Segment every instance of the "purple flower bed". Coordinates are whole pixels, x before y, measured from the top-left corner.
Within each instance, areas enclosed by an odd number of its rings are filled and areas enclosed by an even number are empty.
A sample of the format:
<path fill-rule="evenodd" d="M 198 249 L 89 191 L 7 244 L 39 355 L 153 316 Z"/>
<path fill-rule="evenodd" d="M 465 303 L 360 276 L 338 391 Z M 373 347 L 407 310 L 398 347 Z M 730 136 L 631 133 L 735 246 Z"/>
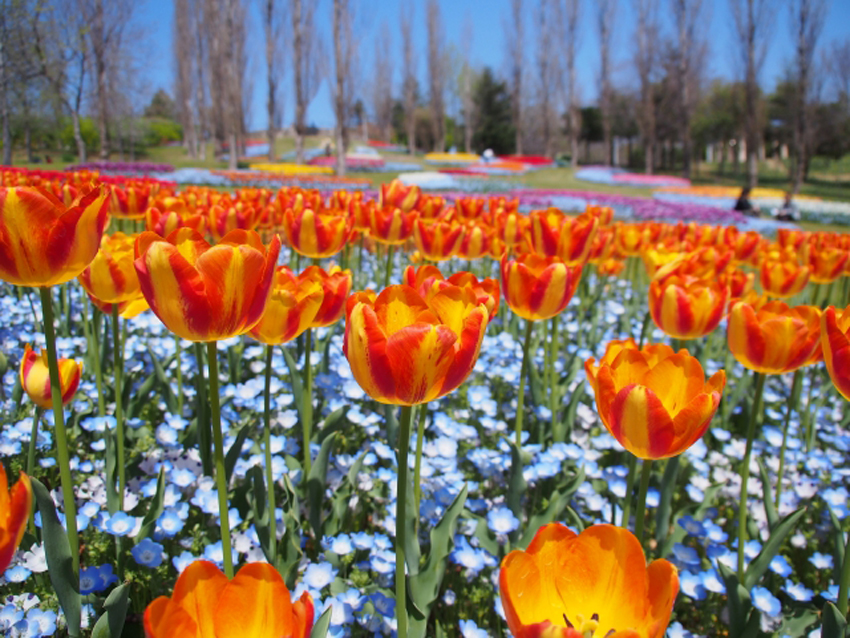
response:
<path fill-rule="evenodd" d="M 96 161 L 94 162 L 88 162 L 72 165 L 66 168 L 67 171 L 78 171 L 83 170 L 96 171 L 104 173 L 110 173 L 136 175 L 145 175 L 153 173 L 169 173 L 175 170 L 173 165 L 162 163 L 140 162 L 126 162 Z"/>

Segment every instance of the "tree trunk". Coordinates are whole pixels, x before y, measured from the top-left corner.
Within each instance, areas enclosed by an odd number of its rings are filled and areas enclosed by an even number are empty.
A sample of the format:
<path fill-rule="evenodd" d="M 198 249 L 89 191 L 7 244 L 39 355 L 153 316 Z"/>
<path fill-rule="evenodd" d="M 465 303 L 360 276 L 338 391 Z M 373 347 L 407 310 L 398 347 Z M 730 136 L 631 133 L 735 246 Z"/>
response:
<path fill-rule="evenodd" d="M 306 98 L 303 83 L 303 68 L 304 58 L 302 24 L 302 11 L 301 0 L 292 0 L 293 40 L 293 59 L 295 96 L 296 100 L 295 111 L 296 161 L 299 165 L 304 163 L 304 123 L 306 111 Z"/>
<path fill-rule="evenodd" d="M 0 94 L 0 106 L 2 122 L 3 161 L 3 165 L 8 166 L 12 166 L 12 154 L 11 131 L 10 131 L 8 94 L 9 88 L 7 66 L 6 44 L 5 39 L 0 42 Z M 2 18 L 3 36 L 5 36 L 5 16 Z"/>
<path fill-rule="evenodd" d="M 343 177 L 346 173 L 344 135 L 346 110 L 345 105 L 345 75 L 341 35 L 343 13 L 342 0 L 333 0 L 333 31 L 336 78 L 335 112 L 336 118 L 336 126 L 335 133 L 337 174 Z"/>
<path fill-rule="evenodd" d="M 77 149 L 78 163 L 85 163 L 87 160 L 87 151 L 85 143 L 81 133 L 79 110 L 72 110 L 72 122 L 73 134 Z"/>
<path fill-rule="evenodd" d="M 269 147 L 268 154 L 269 161 L 275 161 L 274 144 L 275 140 L 276 92 L 275 53 L 274 12 L 275 4 L 274 0 L 266 0 L 265 9 L 266 42 L 267 84 L 268 95 L 267 100 L 267 115 L 268 119 L 267 138 Z"/>

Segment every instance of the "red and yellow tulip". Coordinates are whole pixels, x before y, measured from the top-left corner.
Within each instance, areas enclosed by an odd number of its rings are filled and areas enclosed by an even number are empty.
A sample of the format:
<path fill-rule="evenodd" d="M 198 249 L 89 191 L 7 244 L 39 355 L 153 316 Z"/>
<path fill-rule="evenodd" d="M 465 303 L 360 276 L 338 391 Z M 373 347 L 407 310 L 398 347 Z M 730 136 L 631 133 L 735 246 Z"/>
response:
<path fill-rule="evenodd" d="M 310 266 L 300 274 L 299 279 L 318 282 L 321 286 L 323 295 L 322 302 L 313 319 L 310 327 L 318 328 L 330 326 L 338 321 L 345 312 L 345 305 L 351 291 L 353 283 L 352 274 L 350 270 L 341 271 L 338 267 L 334 267 L 327 271 L 318 266 Z"/>
<path fill-rule="evenodd" d="M 404 213 L 409 212 L 415 208 L 420 198 L 420 190 L 418 186 L 414 185 L 408 186 L 396 179 L 387 184 L 382 184 L 380 188 L 380 194 L 379 205 L 381 208 L 388 207 L 401 209 Z"/>
<path fill-rule="evenodd" d="M 210 207 L 207 218 L 207 227 L 215 242 L 220 242 L 231 230 L 254 230 L 259 223 L 262 212 L 261 208 L 252 204 L 239 201 L 228 204 L 216 204 Z"/>
<path fill-rule="evenodd" d="M 787 258 L 765 258 L 760 265 L 760 282 L 765 292 L 774 297 L 786 298 L 791 297 L 802 291 L 808 283 L 811 273 L 811 267 L 799 264 L 794 260 Z"/>
<path fill-rule="evenodd" d="M 734 357 L 745 367 L 763 374 L 780 374 L 793 371 L 816 360 L 821 337 L 821 313 L 818 308 L 811 306 L 790 307 L 782 301 L 773 301 L 757 309 L 744 301 L 738 301 L 731 306 L 728 319 L 728 346 Z"/>
<path fill-rule="evenodd" d="M 212 247 L 197 231 L 183 227 L 165 238 L 150 232 L 142 233 L 137 240 L 135 265 L 143 294 L 153 311 L 170 331 L 190 341 L 211 341 L 225 339 L 248 332 L 260 320 L 271 291 L 280 244 L 276 235 L 266 248 L 255 231 L 233 230 Z"/>
<path fill-rule="evenodd" d="M 443 261 L 449 259 L 457 253 L 463 238 L 464 227 L 460 224 L 438 221 L 428 222 L 421 219 L 416 220 L 414 228 L 414 237 L 416 246 L 425 258 L 432 261 Z"/>
<path fill-rule="evenodd" d="M 165 237 L 177 229 L 183 227 L 187 227 L 192 228 L 202 234 L 205 229 L 205 219 L 199 214 L 191 214 L 187 213 L 183 214 L 175 210 L 167 210 L 163 213 L 159 208 L 151 207 L 145 213 L 146 230 L 157 233 L 161 236 Z"/>
<path fill-rule="evenodd" d="M 353 219 L 345 209 L 327 209 L 323 211 L 316 211 L 311 208 L 305 208 L 296 213 L 293 209 L 289 208 L 284 211 L 283 226 L 289 245 L 300 254 L 315 259 L 326 258 L 336 254 L 343 249 L 350 237 L 353 226 Z"/>
<path fill-rule="evenodd" d="M 447 286 L 457 286 L 470 288 L 475 294 L 478 301 L 487 307 L 490 320 L 498 313 L 500 292 L 498 280 L 490 278 L 480 280 L 473 274 L 467 271 L 458 272 L 446 279 L 437 267 L 433 265 L 424 265 L 415 270 L 411 265 L 405 269 L 403 281 L 408 285 L 413 288 L 426 300 Z"/>
<path fill-rule="evenodd" d="M 395 245 L 403 244 L 412 235 L 415 222 L 418 215 L 415 211 L 406 212 L 399 208 L 379 208 L 375 207 L 369 209 L 369 233 L 374 240 L 384 244 Z"/>
<path fill-rule="evenodd" d="M 49 375 L 48 363 L 46 350 L 42 350 L 40 355 L 36 354 L 27 343 L 20 365 L 20 378 L 22 386 L 30 398 L 37 406 L 47 409 L 52 408 L 52 390 Z M 58 362 L 61 392 L 63 405 L 67 405 L 75 394 L 80 382 L 82 366 L 72 359 L 61 358 Z"/>
<path fill-rule="evenodd" d="M 821 341 L 824 360 L 829 374 L 836 388 L 846 400 L 850 400 L 850 305 L 839 313 L 835 307 L 830 306 L 823 313 L 821 319 Z"/>
<path fill-rule="evenodd" d="M 584 263 L 587 259 L 590 250 L 599 224 L 598 218 L 589 214 L 583 214 L 577 217 L 567 216 L 558 209 L 551 208 L 546 210 L 532 211 L 529 217 L 531 226 L 530 243 L 533 251 L 544 256 L 556 256 L 569 263 Z"/>
<path fill-rule="evenodd" d="M 348 303 L 344 350 L 355 379 L 372 398 L 382 403 L 410 406 L 432 401 L 456 389 L 470 374 L 476 362 L 488 320 L 488 310 L 471 289 L 448 285 L 426 300 L 412 286 L 396 285 L 384 289 L 373 302 L 365 295 L 355 293 L 357 301 Z"/>
<path fill-rule="evenodd" d="M 182 572 L 176 583 L 171 597 L 160 596 L 147 606 L 144 615 L 145 638 L 266 638 L 270 636 L 285 636 L 295 638 L 309 638 L 312 629 L 314 612 L 312 597 L 306 592 L 294 603 L 282 578 L 274 567 L 266 563 L 250 563 L 242 567 L 231 581 L 211 562 L 199 560 L 192 563 Z"/>
<path fill-rule="evenodd" d="M 544 257 L 531 253 L 509 260 L 505 254 L 502 258 L 501 265 L 502 287 L 507 304 L 516 314 L 530 321 L 536 321 L 550 318 L 560 313 L 566 308 L 578 285 L 582 272 L 582 264 L 571 265 L 556 257 Z"/>
<path fill-rule="evenodd" d="M 109 189 L 104 186 L 97 186 L 75 200 L 69 208 L 51 194 L 34 188 L 20 187 L 0 189 L 0 279 L 16 285 L 45 287 L 64 283 L 78 276 L 95 257 L 108 221 Z"/>
<path fill-rule="evenodd" d="M 79 281 L 90 296 L 106 304 L 122 303 L 142 297 L 139 281 L 134 266 L 134 250 L 135 238 L 119 232 L 105 236 L 101 239 L 101 247 L 94 259 L 79 276 Z"/>
<path fill-rule="evenodd" d="M 551 523 L 540 528 L 526 550 L 514 550 L 503 559 L 499 577 L 501 598 L 509 629 L 515 638 L 583 638 L 587 636 L 643 638 L 663 638 L 679 588 L 676 566 L 661 558 L 647 565 L 641 545 L 629 530 L 609 525 L 593 525 L 578 535 L 560 523 Z"/>
<path fill-rule="evenodd" d="M 10 490 L 8 486 L 7 477 L 4 465 L 0 462 L 0 573 L 5 572 L 11 562 L 12 558 L 20 543 L 26 528 L 32 509 L 32 487 L 28 476 L 22 471 L 19 475 L 19 480 Z"/>
<path fill-rule="evenodd" d="M 649 289 L 649 310 L 656 325 L 667 334 L 676 339 L 694 339 L 707 335 L 717 327 L 724 316 L 729 298 L 729 288 L 725 280 L 709 279 L 701 279 L 685 275 L 674 274 L 666 278 L 652 280 Z"/>
<path fill-rule="evenodd" d="M 608 344 L 605 354 L 597 366 L 594 357 L 584 362 L 587 378 L 594 390 L 598 412 L 607 429 L 629 452 L 642 459 L 662 459 L 679 455 L 696 442 L 706 431 L 717 409 L 726 380 L 724 370 L 718 371 L 706 383 L 702 367 L 697 359 L 689 355 L 684 349 L 676 353 L 667 345 L 647 345 L 640 349 L 631 338 L 625 341 L 613 341 Z"/>

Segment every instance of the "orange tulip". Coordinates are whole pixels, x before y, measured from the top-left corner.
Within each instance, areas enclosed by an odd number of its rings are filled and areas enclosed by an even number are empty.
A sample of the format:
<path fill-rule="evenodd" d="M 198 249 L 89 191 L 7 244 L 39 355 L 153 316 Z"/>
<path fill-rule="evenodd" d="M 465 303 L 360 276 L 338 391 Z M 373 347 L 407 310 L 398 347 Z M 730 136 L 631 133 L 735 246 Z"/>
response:
<path fill-rule="evenodd" d="M 472 221 L 477 220 L 482 216 L 486 202 L 483 198 L 469 197 L 464 197 L 456 199 L 455 204 L 459 217 L 465 221 Z"/>
<path fill-rule="evenodd" d="M 116 218 L 136 220 L 144 218 L 150 200 L 155 197 L 159 187 L 153 182 L 138 181 L 129 183 L 123 186 L 116 186 L 111 189 L 110 208 L 111 215 Z"/>
<path fill-rule="evenodd" d="M 369 231 L 373 239 L 378 242 L 391 245 L 403 244 L 412 235 L 415 222 L 418 214 L 414 211 L 408 213 L 399 208 L 370 208 Z"/>
<path fill-rule="evenodd" d="M 665 559 L 654 560 L 648 567 L 640 543 L 629 530 L 609 525 L 593 525 L 578 535 L 560 523 L 551 523 L 540 528 L 526 551 L 514 550 L 503 559 L 500 572 L 500 594 L 509 629 L 516 638 L 583 638 L 587 636 L 635 638 L 662 638 L 665 634 L 679 586 L 677 569 Z"/>
<path fill-rule="evenodd" d="M 608 430 L 629 452 L 642 459 L 661 459 L 676 456 L 684 452 L 705 433 L 717 409 L 726 380 L 724 370 L 719 371 L 706 382 L 701 364 L 683 349 L 677 354 L 667 345 L 647 345 L 639 349 L 632 339 L 609 342 L 605 354 L 597 366 L 593 357 L 584 362 L 587 378 L 594 390 L 599 415 Z"/>
<path fill-rule="evenodd" d="M 830 283 L 842 276 L 850 258 L 850 252 L 839 248 L 825 246 L 823 247 L 812 247 L 809 252 L 808 258 L 808 262 L 811 268 L 811 281 L 818 283 Z"/>
<path fill-rule="evenodd" d="M 109 304 L 125 302 L 142 297 L 139 281 L 134 266 L 134 237 L 117 232 L 111 235 L 105 235 L 101 241 L 101 247 L 94 259 L 79 276 L 79 281 L 90 296 Z"/>
<path fill-rule="evenodd" d="M 463 238 L 463 225 L 456 223 L 449 223 L 440 221 L 428 222 L 418 219 L 414 227 L 414 237 L 417 248 L 425 258 L 434 261 L 443 261 L 449 259 L 457 253 Z"/>
<path fill-rule="evenodd" d="M 289 245 L 300 254 L 315 259 L 325 258 L 334 255 L 343 249 L 351 234 L 353 223 L 352 219 L 345 209 L 315 211 L 311 208 L 305 208 L 296 214 L 292 209 L 287 209 L 284 213 L 284 222 L 283 226 Z"/>
<path fill-rule="evenodd" d="M 298 278 L 318 282 L 322 288 L 323 295 L 321 305 L 317 311 L 310 327 L 318 328 L 330 326 L 338 321 L 345 312 L 345 305 L 350 293 L 353 282 L 351 270 L 341 271 L 337 266 L 326 271 L 318 266 L 309 266 Z"/>
<path fill-rule="evenodd" d="M 516 314 L 530 321 L 544 320 L 557 315 L 565 309 L 575 292 L 582 274 L 582 264 L 570 265 L 556 257 L 544 257 L 534 254 L 526 254 L 509 261 L 506 254 L 502 257 L 501 264 L 502 287 L 507 304 Z"/>
<path fill-rule="evenodd" d="M 295 638 L 308 638 L 312 629 L 314 614 L 312 597 L 306 592 L 294 603 L 282 578 L 274 567 L 266 563 L 250 563 L 242 567 L 231 581 L 211 562 L 199 560 L 190 564 L 179 576 L 171 597 L 161 596 L 149 604 L 144 613 L 145 638 L 266 638 L 272 636 L 285 636 Z"/>
<path fill-rule="evenodd" d="M 738 268 L 734 268 L 729 274 L 728 279 L 731 299 L 742 297 L 751 290 L 753 290 L 755 277 L 754 273 L 744 271 Z"/>
<path fill-rule="evenodd" d="M 773 301 L 758 309 L 743 301 L 738 301 L 731 306 L 728 319 L 728 346 L 734 357 L 745 367 L 763 374 L 780 374 L 792 371 L 810 363 L 816 358 L 820 340 L 821 327 L 820 310 L 812 306 L 799 306 L 791 308 L 782 301 Z"/>
<path fill-rule="evenodd" d="M 760 279 L 762 287 L 771 296 L 783 298 L 791 297 L 802 291 L 808 283 L 812 269 L 808 266 L 801 266 L 795 261 L 787 258 L 779 259 L 767 258 L 762 261 L 760 268 Z"/>
<path fill-rule="evenodd" d="M 51 286 L 64 283 L 78 276 L 97 254 L 102 236 L 108 220 L 109 188 L 100 185 L 74 200 L 71 206 L 67 207 L 51 194 L 33 188 L 21 187 L 0 189 L 0 279 L 16 285 L 33 286 Z"/>
<path fill-rule="evenodd" d="M 477 259 L 489 254 L 492 241 L 492 231 L 477 223 L 469 223 L 466 227 L 463 233 L 458 251 L 458 255 L 463 258 L 469 260 Z"/>
<path fill-rule="evenodd" d="M 615 227 L 615 238 L 617 248 L 627 256 L 639 255 L 645 243 L 644 238 L 644 229 L 642 225 L 636 224 L 626 224 L 618 223 Z"/>
<path fill-rule="evenodd" d="M 218 244 L 211 246 L 194 230 L 182 227 L 165 238 L 150 232 L 143 232 L 137 240 L 135 265 L 143 294 L 153 311 L 170 331 L 190 341 L 211 341 L 225 339 L 246 333 L 260 320 L 271 290 L 281 243 L 276 235 L 266 249 L 255 231 L 237 230 L 229 232 Z"/>
<path fill-rule="evenodd" d="M 424 265 L 416 269 L 409 265 L 405 270 L 403 280 L 408 285 L 413 288 L 426 300 L 447 286 L 457 286 L 470 288 L 475 294 L 478 301 L 487 307 L 490 321 L 498 313 L 500 292 L 498 280 L 490 278 L 480 280 L 473 274 L 467 271 L 458 272 L 446 279 L 437 267 L 433 265 Z"/>
<path fill-rule="evenodd" d="M 200 233 L 204 232 L 205 219 L 199 214 L 183 214 L 179 213 L 175 210 L 168 210 L 161 212 L 157 207 L 152 207 L 145 212 L 146 230 L 157 233 L 161 236 L 165 237 L 178 228 L 185 227 L 192 228 Z"/>
<path fill-rule="evenodd" d="M 256 228 L 260 220 L 262 208 L 239 201 L 228 205 L 215 204 L 209 208 L 207 219 L 207 227 L 215 242 L 221 242 L 225 235 L 233 230 L 252 230 Z"/>
<path fill-rule="evenodd" d="M 515 210 L 510 210 L 499 214 L 494 221 L 495 233 L 502 242 L 507 250 L 521 249 L 527 242 L 527 235 L 530 223 L 528 218 Z"/>
<path fill-rule="evenodd" d="M 22 539 L 32 508 L 32 489 L 29 477 L 23 471 L 19 475 L 19 480 L 11 490 L 9 489 L 4 465 L 0 462 L 0 573 L 5 572 L 11 562 L 13 556 Z"/>
<path fill-rule="evenodd" d="M 850 400 L 850 305 L 839 315 L 835 307 L 830 306 L 823 313 L 821 317 L 821 341 L 824 360 L 829 374 L 836 388 L 846 400 Z"/>
<path fill-rule="evenodd" d="M 611 277 L 619 275 L 625 269 L 625 262 L 621 260 L 612 258 L 601 262 L 597 265 L 597 272 L 600 276 L 607 277 Z"/>
<path fill-rule="evenodd" d="M 118 303 L 118 313 L 122 318 L 131 319 L 137 316 L 143 312 L 151 308 L 143 296 L 137 298 Z M 89 294 L 88 296 L 91 302 L 102 312 L 108 315 L 112 314 L 114 304 L 110 303 L 105 303 L 93 297 Z"/>
<path fill-rule="evenodd" d="M 570 217 L 555 208 L 545 210 L 532 211 L 529 216 L 531 226 L 530 243 L 534 252 L 546 256 L 556 256 L 567 262 L 584 263 L 587 258 L 600 221 L 592 215 L 584 214 L 578 217 Z"/>
<path fill-rule="evenodd" d="M 732 250 L 735 260 L 739 262 L 749 262 L 752 257 L 761 244 L 762 236 L 756 231 L 750 231 L 742 232 L 737 228 L 733 226 L 729 226 L 723 231 L 722 238 L 724 245 L 728 248 Z"/>
<path fill-rule="evenodd" d="M 685 275 L 674 274 L 666 278 L 652 280 L 649 289 L 649 309 L 655 324 L 669 336 L 679 339 L 694 339 L 707 335 L 718 326 L 725 313 L 729 296 L 729 288 L 725 280 L 707 280 Z"/>
<path fill-rule="evenodd" d="M 272 291 L 259 322 L 250 329 L 249 336 L 267 345 L 276 345 L 286 343 L 296 338 L 313 325 L 324 299 L 323 283 L 316 277 L 298 277 L 286 266 L 279 266 L 276 270 Z"/>
<path fill-rule="evenodd" d="M 418 214 L 419 219 L 434 221 L 438 219 L 444 219 L 445 201 L 444 197 L 421 194 L 415 208 Z M 453 216 L 456 211 L 452 208 L 449 212 L 449 217 Z"/>
<path fill-rule="evenodd" d="M 52 408 L 52 390 L 49 375 L 48 363 L 46 350 L 42 350 L 40 356 L 33 351 L 28 343 L 20 364 L 20 378 L 22 386 L 30 398 L 37 406 L 47 409 Z M 63 405 L 67 405 L 75 394 L 80 382 L 82 366 L 72 359 L 62 359 L 58 360 L 60 383 Z"/>
<path fill-rule="evenodd" d="M 348 304 L 344 349 L 355 380 L 374 399 L 382 403 L 411 406 L 435 400 L 456 389 L 470 374 L 476 362 L 488 320 L 487 307 L 480 303 L 471 289 L 448 285 L 425 301 L 411 286 L 397 285 L 384 289 L 372 303 L 365 295 L 358 295 L 356 303 Z"/>
<path fill-rule="evenodd" d="M 387 207 L 400 209 L 405 213 L 409 212 L 415 208 L 420 198 L 420 190 L 418 186 L 414 185 L 407 186 L 398 179 L 394 179 L 388 184 L 381 184 L 380 191 L 379 206 L 382 208 Z"/>

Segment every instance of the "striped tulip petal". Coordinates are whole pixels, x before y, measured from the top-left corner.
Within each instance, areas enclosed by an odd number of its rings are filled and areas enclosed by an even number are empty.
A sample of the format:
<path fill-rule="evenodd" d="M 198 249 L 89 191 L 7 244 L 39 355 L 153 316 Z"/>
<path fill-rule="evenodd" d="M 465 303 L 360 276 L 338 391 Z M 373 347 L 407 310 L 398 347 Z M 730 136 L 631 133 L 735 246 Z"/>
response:
<path fill-rule="evenodd" d="M 27 343 L 20 365 L 20 376 L 22 387 L 33 402 L 41 408 L 48 409 L 52 407 L 52 388 L 49 375 L 48 363 L 46 350 L 42 350 L 41 355 L 37 355 Z M 76 392 L 80 382 L 82 366 L 72 359 L 59 359 L 58 363 L 60 383 L 63 405 L 67 405 L 71 400 Z"/>
<path fill-rule="evenodd" d="M 830 307 L 825 310 L 821 318 L 821 340 L 824 360 L 829 374 L 836 388 L 846 399 L 850 400 L 850 305 L 839 314 L 835 307 Z"/>
<path fill-rule="evenodd" d="M 80 275 L 78 279 L 88 294 L 105 304 L 123 303 L 141 297 L 139 281 L 134 266 L 134 238 L 123 233 L 117 232 L 103 237 L 100 249 L 91 263 Z"/>
<path fill-rule="evenodd" d="M 21 472 L 18 481 L 10 491 L 8 487 L 7 477 L 4 465 L 0 462 L 0 573 L 5 572 L 11 562 L 12 558 L 20 543 L 32 510 L 32 490 L 29 478 L 25 473 Z"/>
<path fill-rule="evenodd" d="M 565 309 L 577 288 L 582 272 L 582 265 L 568 265 L 557 257 L 543 257 L 533 254 L 519 255 L 516 260 L 509 260 L 505 254 L 501 262 L 502 286 L 506 301 L 511 309 L 520 316 L 531 321 L 543 320 L 555 316 Z"/>

